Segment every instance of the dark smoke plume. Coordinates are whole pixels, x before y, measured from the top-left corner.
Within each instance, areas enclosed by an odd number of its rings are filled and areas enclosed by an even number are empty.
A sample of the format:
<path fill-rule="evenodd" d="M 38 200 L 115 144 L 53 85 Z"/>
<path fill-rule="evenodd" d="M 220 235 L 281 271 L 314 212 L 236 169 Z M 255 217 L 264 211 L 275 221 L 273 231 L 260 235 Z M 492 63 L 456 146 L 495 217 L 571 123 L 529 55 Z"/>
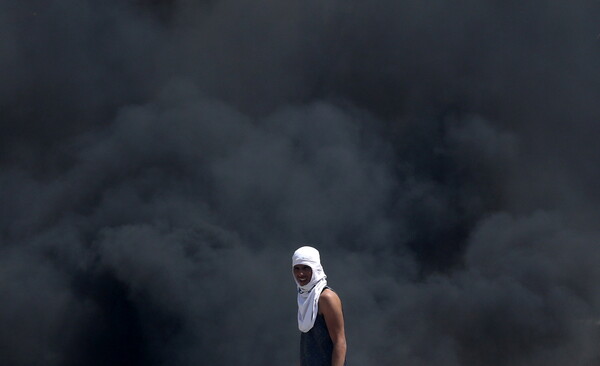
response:
<path fill-rule="evenodd" d="M 600 123 L 600 34 L 598 1 L 365 1 L 117 0 L 0 1 L 0 365 L 280 365 L 297 363 L 299 337 L 295 322 L 295 289 L 290 270 L 292 250 L 307 243 L 320 248 L 329 281 L 343 299 L 349 346 L 348 360 L 354 365 L 592 366 L 600 364 L 600 246 L 600 193 Z"/>

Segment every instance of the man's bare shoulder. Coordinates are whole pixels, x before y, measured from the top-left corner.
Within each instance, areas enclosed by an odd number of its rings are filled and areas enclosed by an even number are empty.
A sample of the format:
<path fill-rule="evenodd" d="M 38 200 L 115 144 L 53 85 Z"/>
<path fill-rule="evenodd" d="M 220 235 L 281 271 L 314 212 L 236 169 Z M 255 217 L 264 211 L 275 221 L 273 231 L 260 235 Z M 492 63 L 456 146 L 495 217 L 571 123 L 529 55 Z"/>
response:
<path fill-rule="evenodd" d="M 319 298 L 319 302 L 323 301 L 325 303 L 331 304 L 340 303 L 341 301 L 338 295 L 333 291 L 329 289 L 324 289 L 321 294 Z"/>
<path fill-rule="evenodd" d="M 342 304 L 340 299 L 338 295 L 332 290 L 326 289 L 321 294 L 319 301 L 319 314 L 323 314 L 327 323 L 327 327 L 335 326 L 330 322 L 334 321 L 343 322 L 342 308 Z"/>

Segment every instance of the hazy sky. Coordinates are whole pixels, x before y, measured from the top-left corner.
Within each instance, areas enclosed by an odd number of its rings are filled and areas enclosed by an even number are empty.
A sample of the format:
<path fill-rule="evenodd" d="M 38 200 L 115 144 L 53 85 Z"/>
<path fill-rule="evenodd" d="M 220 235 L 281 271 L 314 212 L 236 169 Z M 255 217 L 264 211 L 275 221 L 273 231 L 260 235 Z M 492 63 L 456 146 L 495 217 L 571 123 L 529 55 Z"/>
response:
<path fill-rule="evenodd" d="M 291 253 L 306 243 L 319 248 L 328 280 L 343 299 L 350 365 L 471 366 L 591 366 L 600 364 L 600 228 L 600 102 L 600 5 L 597 1 L 395 0 L 268 1 L 224 0 L 74 0 L 18 1 L 0 0 L 0 365 L 129 365 L 291 365 L 297 362 L 299 335 L 296 325 L 295 284 L 291 275 Z"/>

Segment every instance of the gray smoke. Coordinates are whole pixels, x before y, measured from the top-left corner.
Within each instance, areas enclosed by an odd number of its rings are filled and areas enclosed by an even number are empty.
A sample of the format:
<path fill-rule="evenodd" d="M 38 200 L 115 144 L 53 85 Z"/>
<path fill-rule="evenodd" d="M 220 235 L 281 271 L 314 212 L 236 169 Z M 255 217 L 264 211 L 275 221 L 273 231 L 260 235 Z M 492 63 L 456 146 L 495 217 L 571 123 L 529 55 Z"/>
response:
<path fill-rule="evenodd" d="M 295 287 L 290 272 L 292 250 L 307 243 L 318 247 L 330 282 L 343 299 L 351 365 L 463 365 L 512 366 L 597 365 L 600 361 L 600 306 L 599 156 L 600 81 L 599 4 L 592 0 L 565 1 L 353 1 L 138 0 L 120 1 L 0 1 L 0 365 L 275 365 L 297 363 L 299 336 L 295 321 Z"/>

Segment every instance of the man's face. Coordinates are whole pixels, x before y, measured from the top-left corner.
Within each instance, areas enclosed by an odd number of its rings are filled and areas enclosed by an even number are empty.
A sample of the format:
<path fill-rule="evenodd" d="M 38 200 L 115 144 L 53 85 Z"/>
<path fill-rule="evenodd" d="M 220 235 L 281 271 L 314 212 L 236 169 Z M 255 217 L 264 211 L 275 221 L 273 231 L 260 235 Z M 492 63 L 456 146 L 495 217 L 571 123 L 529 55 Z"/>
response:
<path fill-rule="evenodd" d="M 296 280 L 300 286 L 304 286 L 310 282 L 312 278 L 312 269 L 310 266 L 306 265 L 299 264 L 293 266 L 293 273 Z"/>

